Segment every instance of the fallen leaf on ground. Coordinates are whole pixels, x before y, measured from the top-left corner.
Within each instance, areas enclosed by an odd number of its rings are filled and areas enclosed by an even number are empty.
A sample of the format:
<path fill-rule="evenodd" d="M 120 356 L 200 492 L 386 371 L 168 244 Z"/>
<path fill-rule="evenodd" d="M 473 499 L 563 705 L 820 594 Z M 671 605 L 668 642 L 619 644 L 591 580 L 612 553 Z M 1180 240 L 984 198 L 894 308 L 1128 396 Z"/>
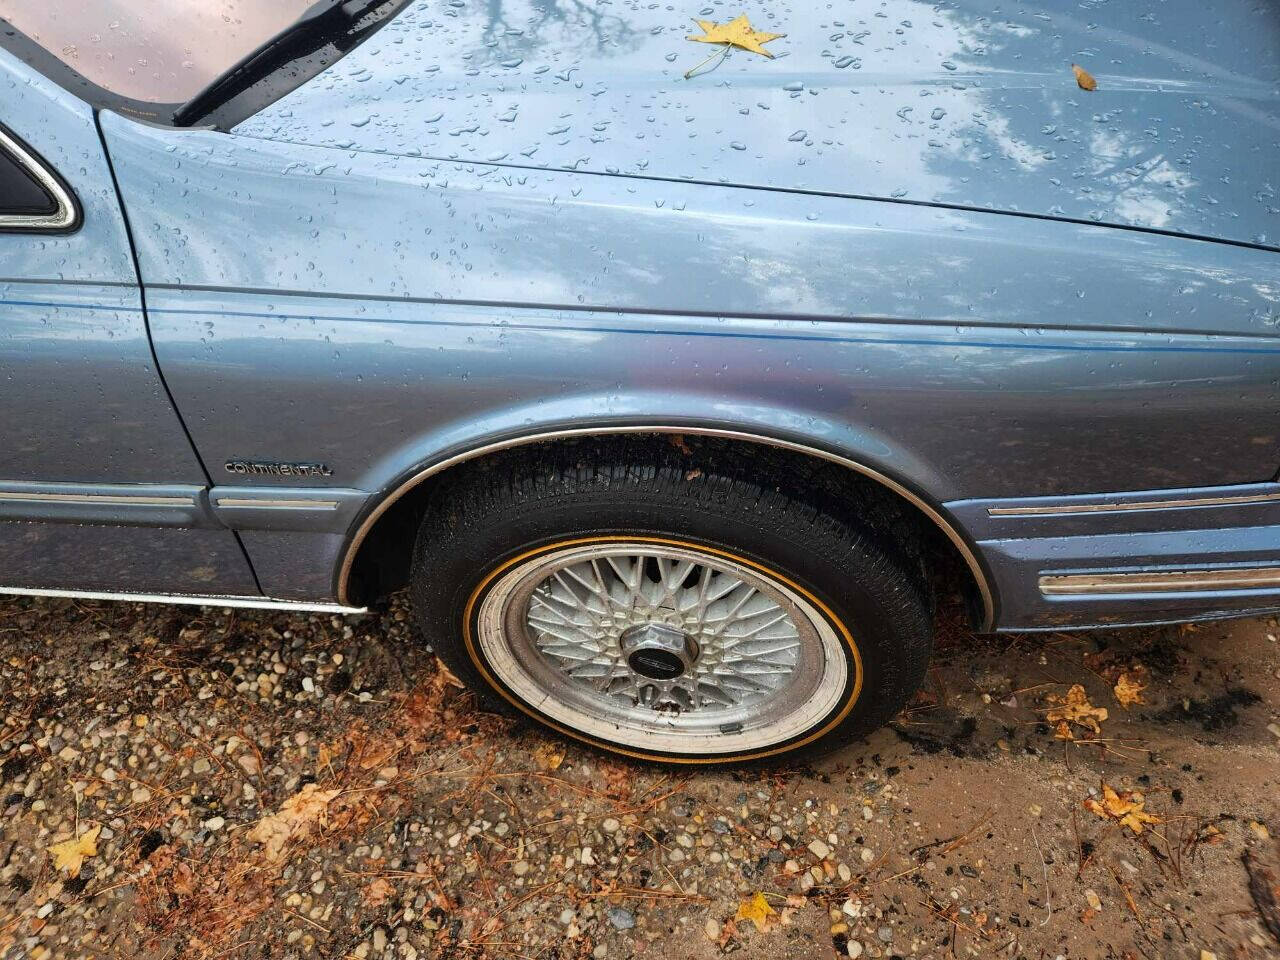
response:
<path fill-rule="evenodd" d="M 1057 738 L 1067 740 L 1075 740 L 1071 727 L 1072 723 L 1098 735 L 1101 731 L 1099 723 L 1108 719 L 1108 711 L 1104 708 L 1095 707 L 1089 700 L 1083 686 L 1075 683 L 1068 691 L 1065 697 L 1051 695 L 1047 698 L 1048 702 L 1058 704 L 1047 711 L 1046 718 L 1049 723 L 1054 725 Z"/>
<path fill-rule="evenodd" d="M 1147 824 L 1160 824 L 1162 818 L 1144 811 L 1145 798 L 1139 791 L 1128 791 L 1118 792 L 1104 783 L 1102 787 L 1102 796 L 1101 800 L 1090 797 L 1084 801 L 1084 807 L 1101 818 L 1114 821 L 1129 829 L 1135 834 L 1141 834 Z"/>
<path fill-rule="evenodd" d="M 1076 64 L 1072 64 L 1072 70 L 1078 85 L 1082 89 L 1086 91 L 1095 91 L 1097 87 L 1097 83 L 1094 77 L 1082 67 Z"/>
<path fill-rule="evenodd" d="M 734 921 L 750 920 L 759 932 L 763 933 L 767 932 L 777 925 L 777 913 L 769 904 L 761 892 L 757 892 L 751 899 L 742 901 L 734 917 Z"/>
<path fill-rule="evenodd" d="M 466 689 L 465 685 L 452 671 L 443 661 L 438 658 L 436 660 L 436 668 L 444 682 L 451 686 L 461 689 Z"/>
<path fill-rule="evenodd" d="M 102 826 L 98 825 L 80 835 L 52 845 L 46 849 L 54 857 L 56 870 L 65 870 L 72 878 L 78 875 L 85 858 L 97 856 L 96 842 Z"/>
<path fill-rule="evenodd" d="M 274 861 L 280 859 L 285 845 L 291 838 L 304 836 L 317 826 L 324 826 L 327 822 L 328 804 L 339 794 L 339 790 L 320 790 L 315 783 L 308 783 L 296 794 L 286 799 L 276 813 L 268 815 L 258 822 L 249 834 L 249 839 L 263 845 L 268 859 Z"/>
<path fill-rule="evenodd" d="M 534 757 L 540 767 L 545 770 L 553 771 L 559 768 L 564 761 L 564 749 L 551 743 L 543 743 L 534 748 Z"/>
<path fill-rule="evenodd" d="M 738 930 L 734 919 L 729 919 L 724 923 L 716 942 L 720 949 L 724 950 L 728 944 L 738 936 Z"/>
<path fill-rule="evenodd" d="M 382 877 L 377 877 L 363 890 L 363 900 L 366 905 L 373 908 L 379 907 L 388 901 L 394 896 L 395 888 L 388 880 Z"/>
<path fill-rule="evenodd" d="M 1126 709 L 1135 704 L 1143 704 L 1142 692 L 1145 688 L 1145 684 L 1141 683 L 1135 672 L 1126 671 L 1121 672 L 1113 687 L 1113 692 L 1118 703 Z"/>

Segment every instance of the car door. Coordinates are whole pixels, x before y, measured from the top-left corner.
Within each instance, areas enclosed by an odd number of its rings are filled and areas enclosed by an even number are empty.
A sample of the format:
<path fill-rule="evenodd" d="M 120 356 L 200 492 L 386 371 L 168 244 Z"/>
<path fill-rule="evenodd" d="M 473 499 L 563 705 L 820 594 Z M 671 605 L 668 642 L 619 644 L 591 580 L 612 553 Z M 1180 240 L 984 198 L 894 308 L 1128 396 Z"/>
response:
<path fill-rule="evenodd" d="M 93 113 L 89 107 L 0 50 L 0 592 L 66 591 L 254 595 L 260 591 L 234 533 L 215 522 L 207 502 L 207 479 L 158 374 L 151 349 L 131 247 Z"/>

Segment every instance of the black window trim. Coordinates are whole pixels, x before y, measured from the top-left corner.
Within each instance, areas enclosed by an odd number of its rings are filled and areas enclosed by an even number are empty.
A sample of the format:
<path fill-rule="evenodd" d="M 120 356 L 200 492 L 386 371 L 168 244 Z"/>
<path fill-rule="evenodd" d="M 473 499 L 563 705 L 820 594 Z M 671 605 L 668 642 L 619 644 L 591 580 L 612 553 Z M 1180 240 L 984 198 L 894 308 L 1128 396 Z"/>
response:
<path fill-rule="evenodd" d="M 6 127 L 0 123 L 0 149 L 13 160 L 44 189 L 57 205 L 53 213 L 27 214 L 6 213 L 0 209 L 0 232 L 44 232 L 63 233 L 77 231 L 82 221 L 81 208 L 72 190 L 50 166 Z"/>

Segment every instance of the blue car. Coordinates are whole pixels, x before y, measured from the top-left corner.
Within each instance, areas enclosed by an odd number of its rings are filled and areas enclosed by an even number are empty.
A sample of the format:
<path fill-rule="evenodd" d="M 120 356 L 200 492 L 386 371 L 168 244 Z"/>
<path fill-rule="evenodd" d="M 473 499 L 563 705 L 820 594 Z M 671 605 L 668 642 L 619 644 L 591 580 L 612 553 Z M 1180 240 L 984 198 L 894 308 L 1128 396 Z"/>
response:
<path fill-rule="evenodd" d="M 976 631 L 1058 630 L 1237 616 L 1280 609 L 1280 11 L 1256 0 L 997 5 L 981 0 L 813 4 L 633 4 L 595 0 L 294 0 L 252 4 L 159 0 L 0 0 L 0 585 L 2 592 L 353 613 L 407 587 L 425 640 L 483 700 L 607 751 L 666 762 L 717 763 L 783 757 L 848 741 L 891 719 L 924 678 L 936 603 L 964 597 Z"/>

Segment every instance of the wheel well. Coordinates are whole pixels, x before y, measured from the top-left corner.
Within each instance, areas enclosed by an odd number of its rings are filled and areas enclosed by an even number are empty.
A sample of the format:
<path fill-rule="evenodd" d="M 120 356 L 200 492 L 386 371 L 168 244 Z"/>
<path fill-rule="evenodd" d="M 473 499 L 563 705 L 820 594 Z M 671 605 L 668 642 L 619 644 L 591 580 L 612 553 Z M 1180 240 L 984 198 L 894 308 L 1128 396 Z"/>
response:
<path fill-rule="evenodd" d="M 367 603 L 406 585 L 416 534 L 427 511 L 447 507 L 447 488 L 478 471 L 510 469 L 515 462 L 537 457 L 549 446 L 572 447 L 585 459 L 643 455 L 646 448 L 660 447 L 665 456 L 676 450 L 690 471 L 713 472 L 717 464 L 741 462 L 743 448 L 752 448 L 750 466 L 756 475 L 783 479 L 818 498 L 823 510 L 846 515 L 856 507 L 864 516 L 870 512 L 873 525 L 916 548 L 912 551 L 924 566 L 937 598 L 963 603 L 973 623 L 983 625 L 991 619 L 983 575 L 971 553 L 967 557 L 955 541 L 959 534 L 944 528 L 945 519 L 891 481 L 850 468 L 857 465 L 816 451 L 775 446 L 766 440 L 654 431 L 555 438 L 494 450 L 434 472 L 408 488 L 366 526 L 363 537 L 354 544 L 342 595 L 344 602 Z"/>

